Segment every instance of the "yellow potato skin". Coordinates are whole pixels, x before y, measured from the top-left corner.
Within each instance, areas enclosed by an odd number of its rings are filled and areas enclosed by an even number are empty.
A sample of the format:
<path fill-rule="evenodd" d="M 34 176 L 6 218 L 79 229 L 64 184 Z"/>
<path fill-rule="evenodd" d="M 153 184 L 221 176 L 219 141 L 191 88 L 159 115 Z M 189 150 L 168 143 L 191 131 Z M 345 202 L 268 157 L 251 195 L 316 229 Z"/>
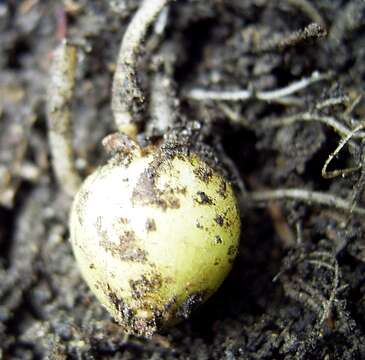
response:
<path fill-rule="evenodd" d="M 240 233 L 240 217 L 235 197 L 231 185 L 196 154 L 177 153 L 169 156 L 158 150 L 141 156 L 132 156 L 128 161 L 112 160 L 87 178 L 74 200 L 70 219 L 71 243 L 83 276 L 93 292 L 112 315 L 123 327 L 126 332 L 149 337 L 161 328 L 175 323 L 189 316 L 191 311 L 216 291 L 230 270 L 237 252 Z"/>

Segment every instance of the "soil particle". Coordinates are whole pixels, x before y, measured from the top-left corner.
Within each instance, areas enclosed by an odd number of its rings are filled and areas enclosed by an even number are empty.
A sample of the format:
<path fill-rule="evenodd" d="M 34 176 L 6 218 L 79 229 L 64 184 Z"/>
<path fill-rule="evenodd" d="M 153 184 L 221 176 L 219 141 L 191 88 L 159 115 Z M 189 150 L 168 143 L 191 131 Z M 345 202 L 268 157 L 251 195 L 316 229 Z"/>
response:
<path fill-rule="evenodd" d="M 212 205 L 213 203 L 212 199 L 204 192 L 203 191 L 199 191 L 198 193 L 197 191 L 197 195 L 194 199 L 195 202 L 200 205 Z"/>
<path fill-rule="evenodd" d="M 190 314 L 200 305 L 201 305 L 204 299 L 205 293 L 205 291 L 200 291 L 192 294 L 184 301 L 176 311 L 176 315 L 185 319 L 189 318 Z"/>
<path fill-rule="evenodd" d="M 131 325 L 133 318 L 133 310 L 126 304 L 124 300 L 119 298 L 111 289 L 109 285 L 107 283 L 106 288 L 106 293 L 109 298 L 111 303 L 114 305 L 117 312 L 120 316 L 123 321 L 124 325 L 125 324 Z"/>
<path fill-rule="evenodd" d="M 119 245 L 109 240 L 108 236 L 106 231 L 99 243 L 102 248 L 107 252 L 111 254 L 113 257 L 117 257 L 124 261 L 144 263 L 146 262 L 148 257 L 148 253 L 143 249 L 139 248 L 138 244 L 139 242 L 134 232 L 132 231 L 126 231 L 120 235 L 120 240 Z"/>
<path fill-rule="evenodd" d="M 228 256 L 235 256 L 236 253 L 238 249 L 236 249 L 238 248 L 234 246 L 230 246 L 227 253 Z"/>
<path fill-rule="evenodd" d="M 151 218 L 150 218 L 148 219 L 147 219 L 145 227 L 147 232 L 152 232 L 157 230 L 157 228 L 155 220 Z"/>
<path fill-rule="evenodd" d="M 218 193 L 224 200 L 227 196 L 227 185 L 226 181 L 222 179 L 219 185 Z"/>
<path fill-rule="evenodd" d="M 224 220 L 222 216 L 221 215 L 217 215 L 214 220 L 215 220 L 215 221 L 219 226 L 223 226 L 224 222 Z"/>
<path fill-rule="evenodd" d="M 154 295 L 152 294 L 159 289 L 161 289 L 160 288 L 162 284 L 162 279 L 160 275 L 155 273 L 151 273 L 151 274 L 142 275 L 141 279 L 135 280 L 130 280 L 130 286 L 132 290 L 133 298 L 143 300 L 145 296 L 149 297 Z"/>
<path fill-rule="evenodd" d="M 222 238 L 218 235 L 216 235 L 214 239 L 215 244 L 222 244 L 223 242 Z"/>
<path fill-rule="evenodd" d="M 139 317 L 137 314 L 137 310 L 133 310 L 126 302 L 126 301 L 117 296 L 110 288 L 111 287 L 107 284 L 105 288 L 105 292 L 108 297 L 110 301 L 114 306 L 117 316 L 118 321 L 123 328 L 127 329 L 137 335 L 143 336 L 148 338 L 152 336 L 156 331 L 157 325 L 157 321 L 160 314 L 149 309 L 147 310 L 151 311 L 151 316 L 147 318 L 143 317 Z M 143 301 L 140 302 L 142 311 L 144 307 Z M 139 286 L 136 284 L 137 288 Z"/>
<path fill-rule="evenodd" d="M 131 198 L 133 204 L 147 206 L 155 206 L 160 208 L 165 211 L 168 209 L 178 209 L 180 206 L 180 202 L 176 194 L 176 189 L 168 187 L 162 190 L 157 188 L 156 184 L 161 172 L 168 171 L 166 168 L 169 166 L 169 161 L 161 152 L 157 152 L 153 160 L 141 175 L 137 182 Z"/>
<path fill-rule="evenodd" d="M 197 167 L 194 171 L 194 173 L 198 179 L 208 185 L 213 175 L 213 171 L 210 167 L 202 165 L 202 166 Z"/>

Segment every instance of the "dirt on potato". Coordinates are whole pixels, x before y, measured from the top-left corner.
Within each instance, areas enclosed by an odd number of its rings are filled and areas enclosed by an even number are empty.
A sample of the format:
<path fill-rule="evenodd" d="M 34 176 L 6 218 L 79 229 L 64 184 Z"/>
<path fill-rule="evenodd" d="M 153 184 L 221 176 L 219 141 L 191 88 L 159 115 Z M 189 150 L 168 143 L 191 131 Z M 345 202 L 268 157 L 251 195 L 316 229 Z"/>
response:
<path fill-rule="evenodd" d="M 77 83 L 73 104 L 73 141 L 78 172 L 84 177 L 109 158 L 101 144 L 103 137 L 116 131 L 110 106 L 112 81 L 122 36 L 142 1 L 138 0 L 93 1 L 89 0 L 10 0 L 0 2 L 0 359 L 177 359 L 186 360 L 281 359 L 365 359 L 365 200 L 363 194 L 365 179 L 364 146 L 365 130 L 365 2 L 361 0 L 182 0 L 174 1 L 151 28 L 138 63 L 138 80 L 145 95 L 139 140 L 145 146 L 165 137 L 167 146 L 174 147 L 174 143 L 190 147 L 216 166 L 234 183 L 241 210 L 242 230 L 240 248 L 231 273 L 216 294 L 187 320 L 149 339 L 127 336 L 98 302 L 81 277 L 69 243 L 68 220 L 71 199 L 63 193 L 53 174 L 47 134 L 46 109 L 52 51 L 65 35 L 78 47 Z M 171 90 L 168 97 L 152 101 L 161 79 L 167 79 Z"/>

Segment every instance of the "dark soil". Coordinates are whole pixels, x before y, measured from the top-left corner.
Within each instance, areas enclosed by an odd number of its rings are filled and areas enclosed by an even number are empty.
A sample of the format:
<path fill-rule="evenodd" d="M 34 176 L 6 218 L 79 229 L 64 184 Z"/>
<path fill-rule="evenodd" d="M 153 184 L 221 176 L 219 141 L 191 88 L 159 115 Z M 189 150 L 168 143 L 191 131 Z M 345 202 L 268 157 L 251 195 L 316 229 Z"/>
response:
<path fill-rule="evenodd" d="M 78 78 L 73 111 L 75 145 L 78 169 L 85 176 L 108 157 L 101 147 L 102 137 L 115 130 L 110 109 L 111 83 L 120 42 L 126 27 L 141 1 L 137 0 L 92 1 L 88 0 L 7 0 L 0 3 L 0 359 L 226 359 L 365 359 L 365 285 L 364 200 L 362 193 L 365 179 L 363 133 L 359 130 L 329 165 L 328 171 L 356 167 L 354 171 L 327 180 L 321 176 L 322 166 L 344 136 L 322 120 L 330 118 L 350 131 L 365 120 L 365 2 L 361 0 L 245 0 L 175 1 L 171 7 L 165 32 L 158 38 L 152 31 L 141 58 L 140 77 L 148 99 L 151 79 L 157 71 L 171 77 L 180 104 L 176 122 L 190 129 L 186 119 L 201 122 L 199 142 L 214 148 L 229 177 L 236 183 L 241 205 L 243 227 L 240 251 L 231 273 L 220 290 L 187 321 L 148 340 L 131 336 L 127 338 L 90 292 L 80 275 L 68 241 L 68 214 L 70 202 L 61 192 L 52 172 L 47 139 L 46 112 L 46 88 L 49 82 L 48 72 L 52 51 L 64 33 L 80 46 Z M 315 71 L 331 75 L 291 95 L 286 103 L 256 99 L 245 101 L 205 101 L 190 99 L 189 90 L 197 87 L 216 91 L 244 89 L 263 91 L 278 89 L 310 76 Z M 288 195 L 278 201 L 267 201 L 267 190 L 297 189 L 310 194 L 310 201 Z M 164 67 L 158 65 L 158 53 L 168 57 Z M 322 194 L 332 195 L 330 203 L 321 203 Z M 284 124 L 289 115 L 299 119 Z M 347 201 L 341 210 L 337 199 Z M 152 119 L 146 115 L 144 129 Z M 313 4 L 318 13 L 305 6 Z"/>

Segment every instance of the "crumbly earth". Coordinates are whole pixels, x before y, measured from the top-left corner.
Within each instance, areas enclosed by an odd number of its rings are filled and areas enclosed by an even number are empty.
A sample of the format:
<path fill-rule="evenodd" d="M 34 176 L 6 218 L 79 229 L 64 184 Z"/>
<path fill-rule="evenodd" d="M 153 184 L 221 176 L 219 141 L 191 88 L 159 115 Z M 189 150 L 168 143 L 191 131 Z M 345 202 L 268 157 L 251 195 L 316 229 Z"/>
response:
<path fill-rule="evenodd" d="M 323 179 L 321 169 L 328 156 L 337 146 L 342 136 L 322 119 L 333 119 L 350 129 L 365 119 L 363 94 L 365 82 L 365 3 L 361 0 L 287 0 L 283 1 L 247 0 L 176 1 L 172 6 L 165 34 L 149 37 L 140 64 L 140 80 L 148 101 L 151 81 L 156 71 L 171 77 L 178 105 L 165 151 L 172 151 L 176 142 L 196 152 L 223 171 L 244 193 L 239 193 L 241 212 L 245 224 L 243 238 L 232 271 L 220 289 L 189 319 L 149 339 L 125 335 L 122 329 L 100 305 L 82 279 L 69 242 L 68 218 L 71 201 L 60 192 L 51 171 L 45 121 L 45 97 L 51 51 L 65 32 L 81 47 L 74 107 L 74 145 L 77 155 L 77 167 L 84 177 L 108 158 L 101 146 L 102 137 L 115 130 L 110 109 L 111 80 L 121 38 L 140 0 L 74 1 L 23 0 L 0 2 L 0 358 L 9 359 L 218 359 L 365 359 L 365 257 L 363 216 L 312 202 L 285 200 L 271 203 L 250 201 L 253 192 L 286 188 L 318 191 L 356 202 L 358 207 L 364 207 L 363 190 L 364 178 L 362 136 L 354 138 L 330 164 L 329 171 L 360 165 L 360 169 L 345 176 Z M 280 88 L 310 75 L 315 71 L 332 72 L 332 77 L 301 90 L 285 103 L 252 100 L 244 102 L 194 101 L 185 94 L 194 87 L 217 90 L 252 89 L 266 91 Z M 313 21 L 322 22 L 327 34 L 314 34 L 300 32 Z M 287 122 L 287 118 L 304 112 L 322 120 Z M 140 141 L 148 143 L 149 125 L 154 119 L 147 116 Z M 186 307 L 199 300 L 202 294 L 197 294 Z M 167 57 L 166 63 L 161 66 L 161 53 Z M 276 126 L 269 126 L 272 120 L 282 122 Z M 151 221 L 147 227 L 153 232 L 154 225 Z"/>

